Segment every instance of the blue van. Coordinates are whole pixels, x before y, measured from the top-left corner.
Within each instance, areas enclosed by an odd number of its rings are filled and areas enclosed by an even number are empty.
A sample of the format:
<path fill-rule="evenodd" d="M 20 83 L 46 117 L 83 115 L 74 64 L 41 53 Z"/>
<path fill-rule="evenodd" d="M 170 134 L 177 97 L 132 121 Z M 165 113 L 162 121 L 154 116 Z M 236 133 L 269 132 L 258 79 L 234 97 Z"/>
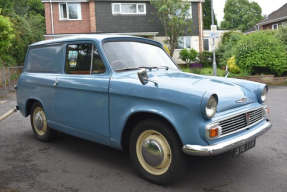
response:
<path fill-rule="evenodd" d="M 135 37 L 108 35 L 86 35 L 42 41 L 29 46 L 24 66 L 24 71 L 21 75 L 17 87 L 17 107 L 25 118 L 30 115 L 32 129 L 36 138 L 42 141 L 49 141 L 55 138 L 58 131 L 99 143 L 121 150 L 128 150 L 134 165 L 139 172 L 145 179 L 158 184 L 166 184 L 181 177 L 184 173 L 189 162 L 187 155 L 204 156 L 210 156 L 232 151 L 233 155 L 238 155 L 254 147 L 257 138 L 271 128 L 272 124 L 267 118 L 269 111 L 265 103 L 268 90 L 267 85 L 243 80 L 229 78 L 206 76 L 182 72 L 165 51 L 160 43 L 147 39 Z"/>

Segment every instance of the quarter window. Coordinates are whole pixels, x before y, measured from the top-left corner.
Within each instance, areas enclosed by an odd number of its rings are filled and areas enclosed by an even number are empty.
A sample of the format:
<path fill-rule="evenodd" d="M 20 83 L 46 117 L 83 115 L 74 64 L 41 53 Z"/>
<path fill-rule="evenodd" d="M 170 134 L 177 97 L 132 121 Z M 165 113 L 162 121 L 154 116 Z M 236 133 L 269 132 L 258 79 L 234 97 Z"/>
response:
<path fill-rule="evenodd" d="M 95 74 L 100 74 L 105 72 L 106 70 L 98 51 L 93 44 L 76 44 L 72 45 L 68 45 L 67 48 L 66 61 L 65 70 L 67 74 L 80 74 L 84 75 Z"/>
<path fill-rule="evenodd" d="M 146 14 L 146 4 L 144 3 L 112 3 L 112 13 L 115 14 Z"/>
<path fill-rule="evenodd" d="M 80 20 L 82 19 L 81 12 L 81 4 L 79 3 L 61 3 L 59 4 L 60 8 L 60 20 Z"/>

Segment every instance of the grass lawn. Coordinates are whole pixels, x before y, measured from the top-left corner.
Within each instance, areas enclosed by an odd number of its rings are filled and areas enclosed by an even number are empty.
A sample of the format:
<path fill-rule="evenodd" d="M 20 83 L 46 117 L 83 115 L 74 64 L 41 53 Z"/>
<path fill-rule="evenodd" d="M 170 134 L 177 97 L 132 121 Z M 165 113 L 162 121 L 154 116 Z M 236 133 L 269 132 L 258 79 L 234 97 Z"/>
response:
<path fill-rule="evenodd" d="M 197 71 L 196 73 L 204 75 L 213 75 L 213 70 L 210 66 L 210 68 L 202 68 L 201 71 Z M 217 68 L 217 76 L 225 76 L 225 70 L 223 70 L 219 68 Z M 192 70 L 188 69 L 190 68 L 185 67 L 181 67 L 181 68 L 183 72 L 187 72 L 192 73 Z"/>

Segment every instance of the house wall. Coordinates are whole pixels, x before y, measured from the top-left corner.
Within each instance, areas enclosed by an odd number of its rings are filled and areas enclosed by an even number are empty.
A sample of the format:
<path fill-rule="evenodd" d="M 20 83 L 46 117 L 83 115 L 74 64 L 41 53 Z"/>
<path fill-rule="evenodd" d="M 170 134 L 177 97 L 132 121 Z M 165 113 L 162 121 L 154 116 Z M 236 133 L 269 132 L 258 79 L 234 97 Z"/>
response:
<path fill-rule="evenodd" d="M 204 30 L 204 39 L 209 39 L 209 50 L 207 51 L 212 52 L 213 50 L 213 41 L 210 37 L 211 30 Z M 225 32 L 229 32 L 229 30 L 218 30 L 217 33 L 219 34 L 218 38 L 215 39 L 215 48 L 217 49 L 219 45 L 222 41 L 223 35 Z"/>
<path fill-rule="evenodd" d="M 199 52 L 199 36 L 191 36 L 191 47 L 197 51 Z M 173 57 L 172 57 L 175 62 L 175 63 L 180 64 L 184 64 L 185 62 L 180 59 L 179 58 L 179 52 L 182 50 L 180 49 L 176 49 L 175 48 L 174 53 Z M 155 40 L 168 47 L 169 47 L 168 45 L 163 42 L 167 39 L 166 38 L 165 36 L 157 36 L 153 39 Z"/>
<path fill-rule="evenodd" d="M 283 21 L 271 23 L 272 24 L 262 25 L 262 28 L 263 30 L 272 29 L 272 25 L 276 24 L 280 24 L 285 23 L 287 22 L 287 20 L 283 20 Z"/>
<path fill-rule="evenodd" d="M 90 16 L 89 3 L 81 3 L 81 6 L 82 20 L 60 20 L 59 13 L 59 3 L 52 3 L 53 15 L 54 30 L 54 34 L 78 33 L 91 33 Z M 50 9 L 50 3 L 45 3 L 45 9 L 46 29 L 46 33 L 48 34 L 52 34 L 51 14 Z"/>
<path fill-rule="evenodd" d="M 96 24 L 97 32 L 112 33 L 120 33 L 143 32 L 158 32 L 158 36 L 164 36 L 164 30 L 162 25 L 160 21 L 156 15 L 156 10 L 153 5 L 148 2 L 136 2 L 139 3 L 146 3 L 146 15 L 112 15 L 112 3 L 118 3 L 115 1 L 109 1 L 107 2 L 95 2 Z M 194 36 L 199 34 L 198 25 L 198 3 L 192 3 L 192 10 L 193 24 L 191 33 L 186 33 L 185 36 L 189 35 L 190 36 Z M 121 3 L 127 3 L 126 1 Z"/>

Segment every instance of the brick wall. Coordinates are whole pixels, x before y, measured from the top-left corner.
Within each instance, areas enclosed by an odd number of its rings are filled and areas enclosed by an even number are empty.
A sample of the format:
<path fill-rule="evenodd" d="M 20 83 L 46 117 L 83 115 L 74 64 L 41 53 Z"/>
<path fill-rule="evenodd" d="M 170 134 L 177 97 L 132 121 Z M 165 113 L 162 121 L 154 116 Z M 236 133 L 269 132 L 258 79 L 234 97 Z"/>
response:
<path fill-rule="evenodd" d="M 53 11 L 53 12 L 54 34 L 78 33 L 90 33 L 91 31 L 91 27 L 90 12 L 89 3 L 81 3 L 82 20 L 60 20 L 59 15 L 59 3 L 52 3 Z M 52 34 L 50 6 L 50 3 L 45 3 L 45 9 L 46 29 L 46 33 L 48 34 Z M 95 32 L 96 28 L 93 28 L 94 32 Z"/>

